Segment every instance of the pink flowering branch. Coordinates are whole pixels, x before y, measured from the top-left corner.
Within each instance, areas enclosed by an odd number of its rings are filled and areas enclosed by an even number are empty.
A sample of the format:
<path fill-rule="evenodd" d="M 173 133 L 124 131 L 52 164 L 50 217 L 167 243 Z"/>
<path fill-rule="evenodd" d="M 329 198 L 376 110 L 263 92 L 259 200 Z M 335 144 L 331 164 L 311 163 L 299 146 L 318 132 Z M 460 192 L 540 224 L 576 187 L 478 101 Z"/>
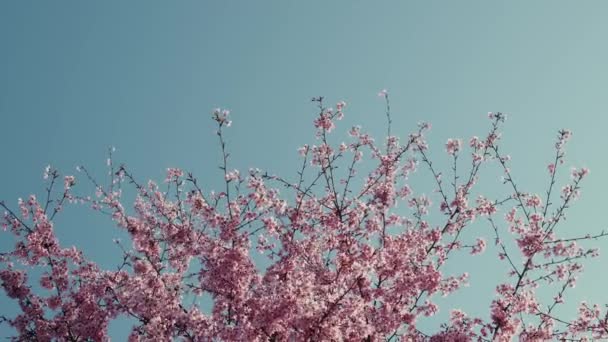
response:
<path fill-rule="evenodd" d="M 345 102 L 338 102 L 334 109 L 325 106 L 323 97 L 312 98 L 319 111 L 313 121 L 316 142 L 298 149 L 302 159 L 294 180 L 253 168 L 247 173 L 229 169 L 230 155 L 225 133 L 231 125 L 228 110 L 213 110 L 221 154 L 222 192 L 205 190 L 194 175 L 177 168 L 169 168 L 163 185 L 139 182 L 126 166 L 114 164 L 112 148 L 108 153 L 108 185 L 100 184 L 86 167 L 77 168 L 96 189 L 93 196 L 75 194 L 77 179 L 49 167 L 45 169 L 46 201 L 39 203 L 35 196 L 18 202 L 19 210 L 12 210 L 3 202 L 2 226 L 17 242 L 12 250 L 0 252 L 0 282 L 7 296 L 16 301 L 22 310 L 13 317 L 0 316 L 0 323 L 15 327 L 18 340 L 108 341 L 107 329 L 111 320 L 129 317 L 134 321 L 129 340 L 242 341 L 331 340 L 376 341 L 382 340 L 441 341 L 507 341 L 517 336 L 526 341 L 554 339 L 567 340 L 608 337 L 608 316 L 597 307 L 582 304 L 575 320 L 557 317 L 554 312 L 582 270 L 581 259 L 598 256 L 595 248 L 584 249 L 577 244 L 604 237 L 607 233 L 566 238 L 558 236 L 557 225 L 580 192 L 580 181 L 589 174 L 587 169 L 573 169 L 571 182 L 562 188 L 559 201 L 553 202 L 557 168 L 564 163 L 564 145 L 572 133 L 560 130 L 554 160 L 549 166 L 549 183 L 545 197 L 521 191 L 499 146 L 501 124 L 506 120 L 503 113 L 490 113 L 491 126 L 485 138 L 472 137 L 466 147 L 460 139 L 448 139 L 444 150 L 450 161 L 450 187 L 444 187 L 442 173 L 430 159 L 425 135 L 431 126 L 422 124 L 402 141 L 392 134 L 391 104 L 386 90 L 378 94 L 384 99 L 387 131 L 385 147 L 355 125 L 349 132 L 351 141 L 333 145 L 330 138 L 344 114 Z M 489 303 L 489 318 L 469 317 L 463 310 L 451 310 L 449 321 L 433 332 L 421 332 L 418 322 L 439 312 L 434 298 L 452 294 L 468 283 L 468 272 L 449 276 L 443 271 L 455 253 L 482 254 L 487 247 L 484 238 L 464 233 L 476 218 L 486 218 L 494 234 L 500 260 L 507 260 L 511 282 L 496 285 L 497 298 Z M 74 247 L 63 248 L 55 235 L 54 219 L 65 205 L 80 203 L 105 215 L 128 234 L 129 241 L 115 241 L 122 260 L 114 270 L 103 270 Z M 496 161 L 502 168 L 511 193 L 503 200 L 489 199 L 477 185 L 483 165 Z M 439 202 L 438 206 L 408 179 L 417 169 L 420 160 L 433 180 Z M 558 284 L 557 295 L 544 308 L 534 289 L 545 284 Z M 136 191 L 134 203 L 128 207 L 122 197 L 125 183 Z M 211 298 L 211 310 L 203 311 L 198 303 L 206 296 Z M 470 152 L 470 165 L 462 170 L 466 152 Z M 506 208 L 504 223 L 498 221 L 498 212 Z M 369 171 L 361 173 L 363 162 L 372 164 Z M 442 220 L 438 226 L 430 222 L 435 216 Z M 518 251 L 510 250 L 509 238 Z"/>

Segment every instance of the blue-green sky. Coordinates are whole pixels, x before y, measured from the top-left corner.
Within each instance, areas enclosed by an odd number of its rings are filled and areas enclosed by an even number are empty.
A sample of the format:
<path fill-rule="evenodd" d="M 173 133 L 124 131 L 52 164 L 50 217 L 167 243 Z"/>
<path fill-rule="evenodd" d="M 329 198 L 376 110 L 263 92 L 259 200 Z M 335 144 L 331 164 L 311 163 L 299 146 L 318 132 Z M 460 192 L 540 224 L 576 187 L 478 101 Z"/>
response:
<path fill-rule="evenodd" d="M 488 124 L 485 113 L 498 110 L 509 114 L 504 135 L 505 148 L 513 157 L 514 176 L 528 191 L 543 191 L 556 131 L 563 127 L 573 129 L 574 137 L 568 149 L 567 164 L 590 167 L 591 175 L 584 185 L 582 200 L 577 203 L 563 228 L 566 235 L 608 228 L 603 213 L 608 185 L 608 163 L 606 155 L 608 56 L 608 4 L 604 1 L 232 1 L 4 1 L 0 2 L 0 144 L 2 152 L 0 175 L 0 198 L 9 201 L 43 190 L 42 170 L 49 163 L 68 173 L 74 173 L 74 166 L 83 163 L 103 178 L 106 147 L 117 146 L 116 159 L 125 162 L 142 179 L 162 179 L 165 168 L 177 166 L 194 172 L 211 185 L 218 176 L 218 150 L 209 113 L 215 107 L 230 108 L 234 122 L 228 137 L 236 168 L 260 167 L 281 173 L 295 174 L 296 147 L 313 140 L 311 122 L 315 112 L 309 98 L 323 94 L 332 102 L 344 100 L 348 103 L 346 124 L 338 135 L 357 122 L 378 135 L 385 131 L 382 101 L 375 96 L 382 87 L 390 90 L 395 134 L 406 136 L 421 119 L 434 125 L 429 139 L 438 159 L 446 138 L 482 135 Z M 110 239 L 118 233 L 108 221 L 74 210 L 59 218 L 56 229 L 65 244 L 77 244 L 94 260 L 110 264 L 117 252 Z M 604 266 L 608 256 L 588 262 L 588 272 L 569 296 L 571 303 L 584 299 L 606 303 Z M 493 288 L 473 286 L 462 293 L 459 303 L 476 312 L 485 313 Z M 471 270 L 471 282 L 492 283 L 494 275 L 488 272 L 497 250 L 490 247 L 485 257 L 472 264 L 481 274 Z M 112 331 L 117 340 L 121 340 L 127 325 L 117 324 Z M 0 298 L 1 312 L 13 310 L 6 298 Z M 4 326 L 0 326 L 0 337 L 12 333 Z M 493 174 L 496 189 L 500 189 L 498 176 Z M 0 246 L 9 244 L 3 235 Z M 597 245 L 608 247 L 607 240 Z"/>

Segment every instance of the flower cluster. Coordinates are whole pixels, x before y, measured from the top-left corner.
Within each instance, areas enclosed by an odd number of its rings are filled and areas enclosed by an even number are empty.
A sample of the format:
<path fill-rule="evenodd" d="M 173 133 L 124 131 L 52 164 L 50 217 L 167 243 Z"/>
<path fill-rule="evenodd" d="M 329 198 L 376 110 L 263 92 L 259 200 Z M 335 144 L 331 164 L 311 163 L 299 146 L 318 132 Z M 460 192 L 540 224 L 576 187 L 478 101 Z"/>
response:
<path fill-rule="evenodd" d="M 212 117 L 219 125 L 218 135 L 223 157 L 220 166 L 224 173 L 221 193 L 202 188 L 194 175 L 171 167 L 166 174 L 167 191 L 163 192 L 155 182 L 140 184 L 125 166 L 113 171 L 108 185 L 98 184 L 83 167 L 79 168 L 95 184 L 95 196 L 79 196 L 74 176 L 64 176 L 62 187 L 59 172 L 47 166 L 43 174 L 48 186 L 48 198 L 41 202 L 35 195 L 18 201 L 16 212 L 3 202 L 2 226 L 16 241 L 14 249 L 0 253 L 0 281 L 6 295 L 17 302 L 21 310 L 17 315 L 0 319 L 16 330 L 16 340 L 107 341 L 110 321 L 127 317 L 134 321 L 128 341 L 383 341 L 509 341 L 517 337 L 523 341 L 608 338 L 608 317 L 596 306 L 583 303 L 575 320 L 556 317 L 553 312 L 582 271 L 581 258 L 597 256 L 597 250 L 584 248 L 578 244 L 607 234 L 562 238 L 558 229 L 568 208 L 580 193 L 580 181 L 589 174 L 587 169 L 573 169 L 561 192 L 554 190 L 555 176 L 564 159 L 564 145 L 572 133 L 563 129 L 559 134 L 546 197 L 522 191 L 513 179 L 509 158 L 498 149 L 504 113 L 488 113 L 491 123 L 488 134 L 472 137 L 466 147 L 460 139 L 448 139 L 445 147 L 452 170 L 438 170 L 429 157 L 426 135 L 431 125 L 422 124 L 404 139 L 389 134 L 381 145 L 357 125 L 350 130 L 348 140 L 335 146 L 327 138 L 344 114 L 345 102 L 338 102 L 335 110 L 323 106 L 323 97 L 316 98 L 320 112 L 313 122 L 316 132 L 316 142 L 303 145 L 298 151 L 304 160 L 294 180 L 252 169 L 245 174 L 231 168 L 222 128 L 230 126 L 228 110 L 214 109 Z M 452 310 L 450 319 L 437 331 L 423 332 L 418 322 L 439 312 L 436 296 L 452 294 L 468 284 L 469 273 L 446 274 L 452 255 L 472 257 L 494 247 L 485 242 L 489 233 L 510 278 L 496 287 L 496 298 L 488 302 L 487 317 L 470 317 L 462 310 Z M 131 239 L 114 241 L 123 261 L 117 268 L 102 269 L 74 247 L 63 247 L 55 233 L 55 217 L 67 203 L 84 203 L 107 215 Z M 495 163 L 504 175 L 505 195 L 499 198 L 490 197 L 477 187 L 482 164 Z M 537 297 L 537 288 L 549 283 L 562 285 L 547 304 Z M 420 189 L 409 178 L 426 171 L 435 189 Z M 122 199 L 122 182 L 135 186 L 136 198 L 131 206 Z M 378 94 L 386 100 L 389 131 L 391 122 L 387 90 Z M 203 298 L 210 298 L 211 308 L 205 311 L 198 303 Z M 487 230 L 468 229 L 476 219 Z M 473 158 L 457 158 L 466 149 Z M 58 177 L 60 189 L 52 187 Z"/>

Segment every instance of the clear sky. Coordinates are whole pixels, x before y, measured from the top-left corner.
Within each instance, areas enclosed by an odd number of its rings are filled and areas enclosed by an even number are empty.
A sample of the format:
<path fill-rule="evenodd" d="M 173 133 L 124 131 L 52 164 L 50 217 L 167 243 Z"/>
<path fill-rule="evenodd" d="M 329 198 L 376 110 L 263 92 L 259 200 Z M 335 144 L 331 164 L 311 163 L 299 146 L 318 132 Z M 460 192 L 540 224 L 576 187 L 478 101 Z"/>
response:
<path fill-rule="evenodd" d="M 141 179 L 162 179 L 166 167 L 179 167 L 196 172 L 211 187 L 218 175 L 218 151 L 209 114 L 213 107 L 230 108 L 234 122 L 228 137 L 236 168 L 258 167 L 282 173 L 295 174 L 296 147 L 312 141 L 311 121 L 316 112 L 309 98 L 323 94 L 332 102 L 347 101 L 347 124 L 360 124 L 379 135 L 386 130 L 382 102 L 375 95 L 382 88 L 390 89 L 395 133 L 405 137 L 421 119 L 434 125 L 429 139 L 438 159 L 446 138 L 482 135 L 487 128 L 487 111 L 504 111 L 509 117 L 504 132 L 504 147 L 512 155 L 514 176 L 528 191 L 543 191 L 555 135 L 559 128 L 572 128 L 574 135 L 568 150 L 567 165 L 589 166 L 591 173 L 583 188 L 583 198 L 574 207 L 562 229 L 573 236 L 581 232 L 597 233 L 608 226 L 602 216 L 608 184 L 608 164 L 606 152 L 608 62 L 608 3 L 604 1 L 301 1 L 0 1 L 0 145 L 2 152 L 0 175 L 0 198 L 15 204 L 17 198 L 43 190 L 42 171 L 49 162 L 66 173 L 74 173 L 75 165 L 84 164 L 103 178 L 106 147 L 117 146 L 116 160 L 124 161 Z M 91 216 L 89 212 L 71 209 L 57 221 L 56 231 L 66 245 L 77 244 L 93 259 L 110 268 L 117 255 L 110 238 L 119 234 L 109 221 Z M 471 263 L 471 286 L 452 302 L 483 316 L 494 291 L 491 286 L 503 272 L 492 273 L 496 250 L 489 247 L 486 256 Z M 605 303 L 606 265 L 608 254 L 587 263 L 587 273 L 568 297 L 570 306 L 583 299 Z M 112 336 L 122 341 L 129 322 L 112 324 Z M 14 305 L 0 295 L 0 313 L 12 312 Z M 6 326 L 0 326 L 0 337 L 12 334 Z M 4 249 L 9 243 L 3 234 L 0 244 Z M 608 240 L 596 244 L 608 248 Z"/>

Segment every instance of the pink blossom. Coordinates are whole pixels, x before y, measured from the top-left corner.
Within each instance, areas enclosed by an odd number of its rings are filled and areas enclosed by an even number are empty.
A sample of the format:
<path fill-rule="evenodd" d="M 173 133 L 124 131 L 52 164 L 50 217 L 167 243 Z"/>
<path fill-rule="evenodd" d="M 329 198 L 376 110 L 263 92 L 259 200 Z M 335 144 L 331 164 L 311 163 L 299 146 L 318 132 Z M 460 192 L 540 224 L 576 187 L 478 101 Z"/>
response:
<path fill-rule="evenodd" d="M 471 251 L 471 254 L 478 254 L 483 253 L 483 252 L 486 248 L 486 242 L 484 239 L 478 238 L 477 237 L 476 243 L 473 247 Z"/>
<path fill-rule="evenodd" d="M 225 180 L 229 182 L 232 181 L 236 181 L 240 179 L 240 172 L 237 170 L 232 170 L 234 171 L 227 172 L 225 175 Z"/>
<path fill-rule="evenodd" d="M 346 106 L 346 102 L 342 101 L 341 101 L 336 104 L 336 106 L 338 111 L 340 111 Z"/>
<path fill-rule="evenodd" d="M 349 136 L 350 135 L 353 137 L 358 137 L 360 135 L 360 131 L 361 127 L 359 126 L 353 126 L 349 132 Z"/>
<path fill-rule="evenodd" d="M 232 121 L 229 120 L 230 111 L 225 109 L 215 108 L 212 113 L 212 117 L 220 126 L 224 126 L 230 127 L 232 122 Z"/>
<path fill-rule="evenodd" d="M 462 141 L 459 139 L 448 139 L 446 145 L 446 152 L 447 150 L 448 154 L 453 155 L 457 154 L 458 151 L 460 151 L 462 145 Z"/>
<path fill-rule="evenodd" d="M 71 188 L 71 187 L 75 185 L 75 177 L 73 176 L 65 176 L 64 179 L 64 189 L 67 190 Z"/>
<path fill-rule="evenodd" d="M 181 169 L 175 168 L 168 168 L 167 171 L 166 175 L 165 182 L 169 182 L 174 181 L 178 178 L 182 177 L 183 176 L 183 172 Z"/>
<path fill-rule="evenodd" d="M 298 152 L 301 156 L 305 156 L 308 152 L 309 150 L 309 146 L 306 144 L 302 146 L 303 147 L 298 148 Z"/>
<path fill-rule="evenodd" d="M 526 205 L 530 207 L 540 207 L 542 203 L 540 196 L 536 195 L 531 195 L 533 196 L 529 196 L 526 200 Z"/>
<path fill-rule="evenodd" d="M 573 179 L 581 179 L 586 176 L 589 172 L 589 169 L 585 168 L 578 169 L 574 168 L 572 168 L 571 175 Z"/>
<path fill-rule="evenodd" d="M 482 149 L 485 145 L 483 141 L 478 137 L 477 136 L 473 136 L 470 140 L 469 142 L 469 146 L 472 148 L 477 149 Z"/>
<path fill-rule="evenodd" d="M 321 113 L 319 117 L 314 121 L 314 126 L 318 129 L 322 131 L 324 131 L 328 133 L 332 131 L 335 127 L 335 125 L 332 119 L 331 113 L 327 112 L 323 112 L 325 113 Z"/>

